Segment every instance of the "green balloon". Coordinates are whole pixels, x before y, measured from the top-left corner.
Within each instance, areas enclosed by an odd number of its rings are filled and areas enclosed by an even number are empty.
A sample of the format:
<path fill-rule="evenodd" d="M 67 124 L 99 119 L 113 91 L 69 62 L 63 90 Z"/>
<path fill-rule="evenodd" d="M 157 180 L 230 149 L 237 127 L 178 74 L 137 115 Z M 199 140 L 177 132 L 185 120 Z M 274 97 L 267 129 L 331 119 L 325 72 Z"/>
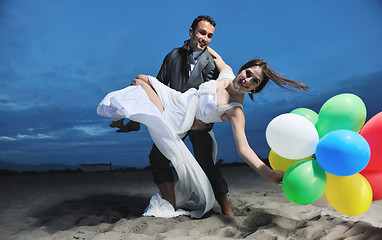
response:
<path fill-rule="evenodd" d="M 321 108 L 318 115 L 318 120 L 316 124 L 316 128 L 319 134 L 319 137 L 322 138 L 326 134 L 334 130 L 344 129 L 351 130 L 357 132 L 361 129 L 364 124 L 366 120 L 366 107 L 362 99 L 355 95 L 348 93 L 337 95 L 327 100 Z"/>
<path fill-rule="evenodd" d="M 304 205 L 309 204 L 314 202 L 320 198 L 324 192 L 326 187 L 326 175 L 325 171 L 321 168 L 315 159 L 308 160 L 303 160 L 296 163 L 291 166 L 286 172 L 284 176 L 282 185 L 284 193 L 289 200 L 297 204 Z"/>
<path fill-rule="evenodd" d="M 314 126 L 317 123 L 318 119 L 318 114 L 314 111 L 310 109 L 306 108 L 297 108 L 290 112 L 293 113 L 298 114 L 305 117 L 306 118 L 313 123 Z"/>

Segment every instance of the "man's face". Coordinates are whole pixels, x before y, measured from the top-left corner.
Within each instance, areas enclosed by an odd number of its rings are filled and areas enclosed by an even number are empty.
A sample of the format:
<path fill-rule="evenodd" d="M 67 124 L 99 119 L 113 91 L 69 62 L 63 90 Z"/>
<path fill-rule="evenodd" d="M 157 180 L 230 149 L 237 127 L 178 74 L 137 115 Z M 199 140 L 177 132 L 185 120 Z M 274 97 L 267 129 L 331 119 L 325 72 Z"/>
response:
<path fill-rule="evenodd" d="M 189 31 L 190 37 L 190 41 L 189 45 L 192 51 L 201 51 L 205 49 L 209 44 L 211 42 L 212 36 L 213 36 L 215 27 L 207 21 L 200 21 L 196 27 L 195 29 L 190 28 L 190 33 Z"/>

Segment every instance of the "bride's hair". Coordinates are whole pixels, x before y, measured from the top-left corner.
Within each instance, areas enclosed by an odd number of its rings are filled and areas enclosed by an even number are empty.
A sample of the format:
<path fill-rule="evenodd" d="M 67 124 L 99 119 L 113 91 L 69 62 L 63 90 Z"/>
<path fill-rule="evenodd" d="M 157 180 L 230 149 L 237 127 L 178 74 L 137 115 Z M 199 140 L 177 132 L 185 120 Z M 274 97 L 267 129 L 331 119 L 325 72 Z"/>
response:
<path fill-rule="evenodd" d="M 257 88 L 250 92 L 249 95 L 252 100 L 253 100 L 253 94 L 258 93 L 266 86 L 269 81 L 270 80 L 282 88 L 292 91 L 297 92 L 303 90 L 301 91 L 306 91 L 310 87 L 302 83 L 285 78 L 281 76 L 270 68 L 267 63 L 267 62 L 261 59 L 255 59 L 250 61 L 245 64 L 240 68 L 239 73 L 245 69 L 250 68 L 254 66 L 258 66 L 262 68 L 263 78 L 263 79 Z"/>

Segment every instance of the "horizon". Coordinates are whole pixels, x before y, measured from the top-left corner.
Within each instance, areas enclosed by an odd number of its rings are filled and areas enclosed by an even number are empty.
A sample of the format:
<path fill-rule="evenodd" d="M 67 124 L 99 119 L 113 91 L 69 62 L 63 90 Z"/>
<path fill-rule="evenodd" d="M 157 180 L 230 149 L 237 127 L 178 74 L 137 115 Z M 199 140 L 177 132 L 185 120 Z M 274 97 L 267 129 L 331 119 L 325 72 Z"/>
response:
<path fill-rule="evenodd" d="M 100 165 L 104 165 L 111 166 L 110 170 L 100 170 L 95 172 L 121 171 L 131 171 L 138 170 L 136 171 L 147 170 L 151 170 L 151 165 L 139 168 L 130 166 L 120 165 L 113 165 L 110 161 L 110 163 L 103 162 L 83 164 L 69 165 L 61 163 L 44 163 L 35 165 L 33 164 L 19 164 L 0 161 L 0 175 L 18 174 L 49 173 L 59 173 L 63 172 L 65 173 L 76 172 L 80 171 L 85 173 L 87 172 L 83 170 L 84 166 Z M 224 159 L 217 160 L 221 167 L 249 166 L 244 162 L 229 162 L 219 161 Z M 268 159 L 261 159 L 267 164 L 269 164 Z"/>

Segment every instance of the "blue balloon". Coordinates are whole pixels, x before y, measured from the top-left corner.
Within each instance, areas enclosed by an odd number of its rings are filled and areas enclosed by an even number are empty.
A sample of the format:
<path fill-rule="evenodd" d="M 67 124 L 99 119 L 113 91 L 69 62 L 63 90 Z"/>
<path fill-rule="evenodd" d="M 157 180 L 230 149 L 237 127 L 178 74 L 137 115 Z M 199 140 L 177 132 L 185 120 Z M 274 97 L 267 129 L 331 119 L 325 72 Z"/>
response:
<path fill-rule="evenodd" d="M 368 142 L 359 134 L 350 130 L 335 130 L 323 136 L 317 145 L 316 150 L 316 158 L 320 166 L 326 171 L 334 175 L 341 176 L 348 176 L 356 174 L 365 168 L 370 159 L 371 152 Z"/>

